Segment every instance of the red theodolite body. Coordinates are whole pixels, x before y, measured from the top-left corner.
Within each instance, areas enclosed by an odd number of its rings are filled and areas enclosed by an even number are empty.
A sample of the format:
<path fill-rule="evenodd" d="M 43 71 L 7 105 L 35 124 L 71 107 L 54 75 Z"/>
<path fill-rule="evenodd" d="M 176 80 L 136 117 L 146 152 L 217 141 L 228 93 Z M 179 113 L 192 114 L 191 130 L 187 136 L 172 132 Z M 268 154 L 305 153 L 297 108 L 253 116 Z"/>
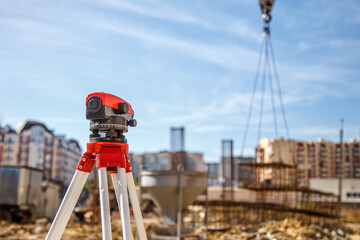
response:
<path fill-rule="evenodd" d="M 128 126 L 134 127 L 137 123 L 134 118 L 134 112 L 130 104 L 124 100 L 116 96 L 101 92 L 96 92 L 88 95 L 86 99 L 86 117 L 90 122 L 90 130 L 92 133 L 90 136 L 90 141 L 87 145 L 87 150 L 81 158 L 76 168 L 80 171 L 91 172 L 91 171 L 96 160 L 97 164 L 97 168 L 106 167 L 108 172 L 112 172 L 116 171 L 116 167 L 126 168 L 126 172 L 130 172 L 132 168 L 131 167 L 130 160 L 128 156 L 128 145 L 124 136 L 123 133 L 128 131 Z"/>
<path fill-rule="evenodd" d="M 86 99 L 86 117 L 90 122 L 90 142 L 87 143 L 87 149 L 78 162 L 75 173 L 58 211 L 47 235 L 45 240 L 60 240 L 64 230 L 87 179 L 96 162 L 99 180 L 99 187 L 102 233 L 103 239 L 108 240 L 112 240 L 108 185 L 108 173 L 110 173 L 112 180 L 120 212 L 122 225 L 123 239 L 128 240 L 133 240 L 130 218 L 128 195 L 130 199 L 137 227 L 139 239 L 143 240 L 147 239 L 132 173 L 132 169 L 128 153 L 128 145 L 124 135 L 128 130 L 128 126 L 134 127 L 137 123 L 134 118 L 134 112 L 130 104 L 124 100 L 111 94 L 96 92 L 88 95 Z"/>

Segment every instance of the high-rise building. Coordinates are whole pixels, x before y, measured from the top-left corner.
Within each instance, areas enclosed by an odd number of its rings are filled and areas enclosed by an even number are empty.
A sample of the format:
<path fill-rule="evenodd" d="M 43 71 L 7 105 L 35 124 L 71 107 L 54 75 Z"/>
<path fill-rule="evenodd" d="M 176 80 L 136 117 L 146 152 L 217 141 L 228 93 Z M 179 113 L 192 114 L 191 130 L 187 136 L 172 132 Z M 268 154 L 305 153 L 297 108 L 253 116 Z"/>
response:
<path fill-rule="evenodd" d="M 76 165 L 81 155 L 81 149 L 77 141 L 72 139 L 68 140 L 63 136 L 56 136 L 53 131 L 48 129 L 45 124 L 35 121 L 25 121 L 18 126 L 16 130 L 9 126 L 0 129 L 0 165 L 25 166 L 43 170 L 43 179 L 55 180 L 61 182 L 65 185 L 69 184 L 74 173 Z"/>
<path fill-rule="evenodd" d="M 321 139 L 314 141 L 305 141 L 285 140 L 280 138 L 275 140 L 271 139 L 262 139 L 258 144 L 256 154 L 256 162 L 269 163 L 276 162 L 280 162 L 291 165 L 296 166 L 297 170 L 296 172 L 299 186 L 309 186 L 309 178 L 337 178 L 340 174 L 340 155 L 341 147 L 339 143 L 335 143 Z M 360 143 L 354 140 L 342 143 L 343 154 L 342 163 L 343 178 L 360 178 Z"/>

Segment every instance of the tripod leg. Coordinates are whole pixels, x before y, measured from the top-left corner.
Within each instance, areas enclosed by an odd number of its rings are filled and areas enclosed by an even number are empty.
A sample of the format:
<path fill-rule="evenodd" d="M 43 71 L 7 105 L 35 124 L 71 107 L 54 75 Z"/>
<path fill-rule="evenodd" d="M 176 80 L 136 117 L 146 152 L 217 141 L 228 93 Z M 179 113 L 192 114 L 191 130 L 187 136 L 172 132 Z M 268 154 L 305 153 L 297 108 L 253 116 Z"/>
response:
<path fill-rule="evenodd" d="M 76 171 L 68 188 L 66 193 L 60 206 L 53 222 L 46 237 L 46 240 L 59 240 L 63 234 L 63 233 L 68 222 L 82 190 L 89 174 L 90 173 L 77 170 Z"/>
<path fill-rule="evenodd" d="M 121 217 L 123 236 L 124 240 L 133 240 L 133 236 L 131 226 L 129 208 L 127 189 L 126 175 L 125 168 L 121 168 L 117 167 L 118 173 L 115 173 L 111 174 L 114 187 L 116 195 L 118 205 Z"/>
<path fill-rule="evenodd" d="M 128 187 L 129 194 L 131 203 L 133 210 L 136 223 L 137 229 L 139 235 L 139 239 L 142 240 L 147 240 L 146 232 L 145 229 L 142 216 L 138 198 L 137 196 L 135 184 L 133 178 L 132 172 L 127 172 L 126 175 Z"/>
<path fill-rule="evenodd" d="M 100 205 L 101 211 L 101 216 L 102 232 L 103 240 L 112 240 L 111 223 L 110 216 L 109 195 L 108 187 L 107 172 L 106 167 L 98 168 L 99 184 Z"/>

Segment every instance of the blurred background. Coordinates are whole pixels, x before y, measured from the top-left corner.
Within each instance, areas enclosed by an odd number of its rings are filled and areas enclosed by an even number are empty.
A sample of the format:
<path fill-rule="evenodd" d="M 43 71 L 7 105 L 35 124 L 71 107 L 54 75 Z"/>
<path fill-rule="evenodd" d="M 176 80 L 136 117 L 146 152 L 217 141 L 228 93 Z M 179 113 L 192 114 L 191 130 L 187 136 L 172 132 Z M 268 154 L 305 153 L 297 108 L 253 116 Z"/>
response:
<path fill-rule="evenodd" d="M 230 201 L 251 203 L 252 209 L 263 208 L 268 203 L 284 206 L 293 214 L 299 209 L 313 213 L 309 219 L 291 215 L 277 215 L 268 219 L 282 220 L 289 218 L 314 223 L 313 216 L 324 217 L 321 221 L 331 224 L 336 222 L 335 235 L 340 239 L 339 221 L 356 222 L 360 220 L 359 204 L 360 200 L 360 113 L 357 106 L 360 100 L 360 31 L 360 4 L 357 0 L 334 1 L 275 1 L 270 24 L 263 21 L 261 3 L 274 1 L 241 0 L 205 1 L 126 1 L 118 0 L 34 1 L 0 0 L 0 215 L 2 219 L 20 222 L 29 216 L 34 221 L 34 206 L 38 206 L 36 217 L 52 220 L 75 171 L 75 167 L 89 140 L 89 122 L 85 117 L 85 99 L 90 92 L 103 92 L 113 94 L 129 102 L 134 110 L 138 125 L 125 134 L 128 141 L 134 176 L 141 197 L 141 171 L 175 171 L 180 162 L 186 171 L 207 173 L 206 193 L 198 197 L 191 209 L 205 209 L 205 201 L 210 206 L 206 211 L 206 216 L 216 216 L 215 201 L 221 201 L 222 208 Z M 86 213 L 93 223 L 98 221 L 93 217 L 96 205 L 96 174 L 92 173 L 78 204 L 81 214 Z M 145 197 L 144 208 L 159 209 L 150 211 L 163 216 L 159 202 L 144 187 Z M 233 224 L 229 212 L 244 211 L 244 204 L 240 208 L 222 210 L 221 230 L 226 232 Z M 4 193 L 24 189 L 29 181 L 33 187 L 21 201 L 18 192 L 11 196 Z M 206 226 L 210 230 L 212 224 L 198 223 L 205 220 L 204 215 L 199 221 L 192 218 L 193 227 Z M 46 220 L 41 220 L 39 234 L 44 234 L 49 226 Z M 263 213 L 251 213 L 258 223 L 264 221 Z M 274 189 L 281 192 L 281 200 L 274 199 Z M 5 211 L 10 201 L 15 210 L 11 213 Z M 274 59 L 269 51 L 270 35 Z M 329 236 L 322 232 L 319 239 Z M 25 211 L 21 210 L 21 205 L 27 205 Z M 220 235 L 214 235 L 212 239 L 220 239 Z M 33 180 L 27 178 L 35 173 Z"/>

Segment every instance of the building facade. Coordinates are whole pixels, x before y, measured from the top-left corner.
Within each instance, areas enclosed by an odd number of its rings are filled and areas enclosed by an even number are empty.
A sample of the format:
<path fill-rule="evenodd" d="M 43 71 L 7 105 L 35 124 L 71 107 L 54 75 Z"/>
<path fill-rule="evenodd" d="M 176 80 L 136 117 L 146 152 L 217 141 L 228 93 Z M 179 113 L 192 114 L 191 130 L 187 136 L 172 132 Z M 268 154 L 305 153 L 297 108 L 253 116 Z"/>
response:
<path fill-rule="evenodd" d="M 173 170 L 172 153 L 168 151 L 162 151 L 160 152 L 149 153 L 139 154 L 129 154 L 131 162 L 133 169 L 133 173 L 134 177 L 138 176 L 140 172 L 140 167 L 144 170 Z M 203 153 L 190 153 L 186 152 L 186 157 L 185 170 L 192 171 L 205 171 L 205 168 L 203 158 Z"/>
<path fill-rule="evenodd" d="M 9 126 L 7 126 L 3 128 L 0 128 L 0 164 L 3 165 L 17 165 L 18 160 L 19 142 L 19 136 L 15 130 Z"/>
<path fill-rule="evenodd" d="M 232 167 L 233 169 L 234 175 L 234 179 L 233 186 L 240 187 L 242 187 L 248 183 L 253 179 L 254 179 L 254 173 L 250 171 L 250 168 L 246 166 L 239 166 L 239 163 L 254 163 L 254 158 L 250 157 L 234 156 L 234 163 Z M 211 186 L 221 185 L 223 181 L 224 177 L 222 176 L 223 172 L 222 169 L 222 164 L 218 162 L 214 162 L 210 163 L 206 163 L 206 167 L 208 174 L 208 185 Z"/>
<path fill-rule="evenodd" d="M 263 163 L 269 163 L 280 162 L 291 165 L 294 165 L 297 169 L 296 173 L 299 186 L 310 186 L 309 180 L 313 178 L 336 178 L 340 177 L 341 147 L 343 151 L 342 162 L 342 174 L 343 178 L 360 178 L 360 143 L 354 140 L 351 140 L 342 144 L 342 145 L 321 139 L 314 141 L 303 141 L 285 140 L 281 138 L 275 140 L 271 139 L 262 139 L 258 144 L 256 152 L 256 162 Z"/>
<path fill-rule="evenodd" d="M 42 123 L 34 121 L 25 121 L 18 126 L 16 130 L 9 126 L 1 128 L 0 135 L 0 165 L 26 166 L 42 170 L 43 172 L 43 179 L 52 180 L 61 182 L 65 185 L 69 184 L 74 173 L 76 165 L 81 155 L 81 148 L 76 140 L 68 140 L 63 136 L 57 136 Z"/>
<path fill-rule="evenodd" d="M 342 203 L 355 203 L 360 204 L 360 179 L 354 179 L 356 178 L 349 179 L 345 178 L 343 179 L 342 180 L 342 191 L 341 195 Z M 321 178 L 314 178 L 310 179 L 310 186 L 312 189 L 329 192 L 338 195 L 339 191 L 339 179 L 335 178 L 329 178 L 325 179 Z"/>

